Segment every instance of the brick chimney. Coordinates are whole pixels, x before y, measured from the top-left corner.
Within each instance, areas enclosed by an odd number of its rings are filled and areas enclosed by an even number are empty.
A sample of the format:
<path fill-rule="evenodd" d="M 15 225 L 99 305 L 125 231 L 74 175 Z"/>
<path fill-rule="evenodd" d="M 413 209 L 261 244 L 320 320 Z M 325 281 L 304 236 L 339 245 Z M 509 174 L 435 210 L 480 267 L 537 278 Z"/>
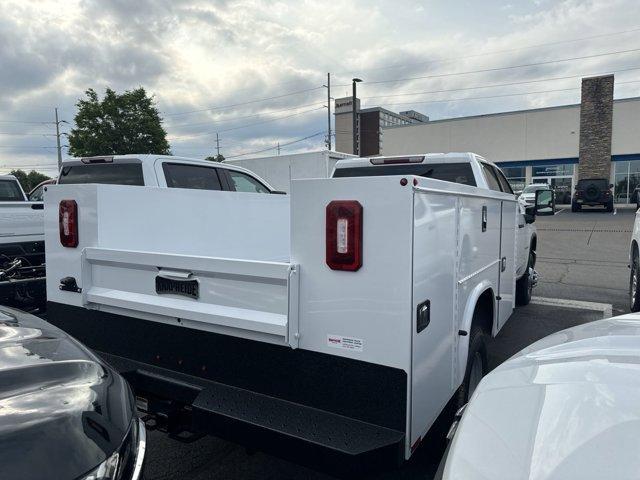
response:
<path fill-rule="evenodd" d="M 603 76 L 586 78 L 582 79 L 580 117 L 579 160 L 578 178 L 610 178 L 613 106 L 614 75 Z"/>

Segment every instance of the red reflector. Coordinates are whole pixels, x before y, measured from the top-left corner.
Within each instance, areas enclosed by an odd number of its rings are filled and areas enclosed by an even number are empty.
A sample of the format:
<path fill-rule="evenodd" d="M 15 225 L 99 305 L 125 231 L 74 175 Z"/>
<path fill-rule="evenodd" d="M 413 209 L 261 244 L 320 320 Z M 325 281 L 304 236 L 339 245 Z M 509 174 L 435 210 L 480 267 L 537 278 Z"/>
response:
<path fill-rule="evenodd" d="M 329 267 L 334 270 L 356 271 L 362 266 L 363 212 L 363 206 L 357 201 L 331 201 L 326 208 L 326 262 Z"/>
<path fill-rule="evenodd" d="M 77 204 L 75 200 L 62 200 L 59 205 L 59 227 L 61 244 L 65 247 L 74 248 L 78 246 L 78 225 Z"/>

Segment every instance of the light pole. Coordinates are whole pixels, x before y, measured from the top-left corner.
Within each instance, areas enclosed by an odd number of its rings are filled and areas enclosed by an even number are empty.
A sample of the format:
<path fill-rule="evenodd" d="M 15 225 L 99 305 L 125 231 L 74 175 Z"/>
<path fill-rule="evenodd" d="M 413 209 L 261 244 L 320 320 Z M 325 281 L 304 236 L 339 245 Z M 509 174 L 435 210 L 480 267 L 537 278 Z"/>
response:
<path fill-rule="evenodd" d="M 359 156 L 357 137 L 357 122 L 356 99 L 356 83 L 362 82 L 362 80 L 358 78 L 352 78 L 352 104 L 353 126 L 353 154 Z"/>

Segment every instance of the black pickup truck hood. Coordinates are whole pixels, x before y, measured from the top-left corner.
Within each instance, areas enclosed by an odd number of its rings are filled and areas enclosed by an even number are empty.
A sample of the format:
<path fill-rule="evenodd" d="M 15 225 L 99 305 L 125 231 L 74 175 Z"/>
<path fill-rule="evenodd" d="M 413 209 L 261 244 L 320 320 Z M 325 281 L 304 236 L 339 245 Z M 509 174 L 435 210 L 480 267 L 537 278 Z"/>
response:
<path fill-rule="evenodd" d="M 125 381 L 84 347 L 60 330 L 37 317 L 0 306 L 0 478 L 38 479 L 43 478 L 75 479 L 84 475 L 100 464 L 120 446 L 132 422 L 134 407 L 132 395 Z"/>

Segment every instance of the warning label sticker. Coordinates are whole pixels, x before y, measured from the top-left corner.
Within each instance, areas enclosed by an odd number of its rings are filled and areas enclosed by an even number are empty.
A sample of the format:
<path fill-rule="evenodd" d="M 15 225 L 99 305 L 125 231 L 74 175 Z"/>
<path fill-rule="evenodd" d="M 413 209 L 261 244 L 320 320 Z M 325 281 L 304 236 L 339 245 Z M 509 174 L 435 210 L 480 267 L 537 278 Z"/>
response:
<path fill-rule="evenodd" d="M 330 347 L 343 349 L 361 352 L 363 351 L 363 340 L 357 338 L 329 334 L 327 337 L 327 345 Z"/>

